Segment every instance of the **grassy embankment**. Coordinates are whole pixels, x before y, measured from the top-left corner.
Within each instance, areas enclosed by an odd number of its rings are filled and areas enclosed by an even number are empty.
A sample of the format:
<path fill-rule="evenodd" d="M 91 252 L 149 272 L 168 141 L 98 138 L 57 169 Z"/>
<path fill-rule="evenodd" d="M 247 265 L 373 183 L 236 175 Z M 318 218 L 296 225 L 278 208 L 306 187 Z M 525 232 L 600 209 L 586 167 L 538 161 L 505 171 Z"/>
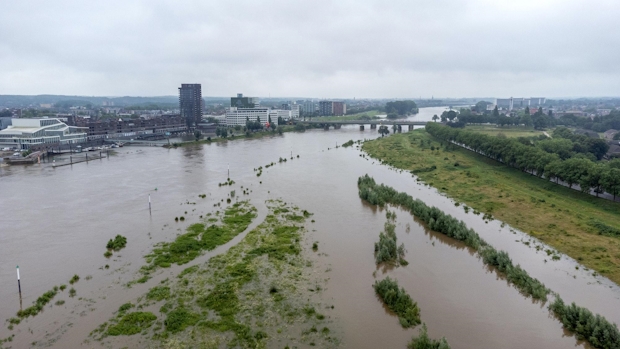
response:
<path fill-rule="evenodd" d="M 449 150 L 423 130 L 410 132 L 365 142 L 362 149 L 373 157 L 381 159 L 386 164 L 415 173 L 421 180 L 458 201 L 467 205 L 464 209 L 474 208 L 474 212 L 487 213 L 537 238 L 560 251 L 578 260 L 584 265 L 620 284 L 620 239 L 599 234 L 593 223 L 597 221 L 612 227 L 620 228 L 620 204 L 578 192 L 508 167 L 500 163 L 453 145 Z"/>
<path fill-rule="evenodd" d="M 141 334 L 144 347 L 195 347 L 208 348 L 231 347 L 251 348 L 311 346 L 326 348 L 338 346 L 339 339 L 333 336 L 333 330 L 328 327 L 331 322 L 325 314 L 332 309 L 313 300 L 324 286 L 324 278 L 313 271 L 301 243 L 304 222 L 310 214 L 280 201 L 267 201 L 269 212 L 266 220 L 225 253 L 212 258 L 205 264 L 189 267 L 172 280 L 167 279 L 151 290 L 135 304 L 128 303 L 121 308 L 115 317 L 90 334 L 99 341 L 109 336 Z M 138 314 L 128 312 L 134 306 Z"/>

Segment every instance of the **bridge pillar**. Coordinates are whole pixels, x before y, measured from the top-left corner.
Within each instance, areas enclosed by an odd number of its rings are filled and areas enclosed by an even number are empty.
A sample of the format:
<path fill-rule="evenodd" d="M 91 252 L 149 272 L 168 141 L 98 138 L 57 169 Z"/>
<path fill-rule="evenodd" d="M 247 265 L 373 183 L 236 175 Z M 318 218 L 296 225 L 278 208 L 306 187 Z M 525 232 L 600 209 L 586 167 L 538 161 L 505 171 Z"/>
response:
<path fill-rule="evenodd" d="M 408 125 L 408 130 L 411 131 L 414 129 L 414 125 Z"/>
<path fill-rule="evenodd" d="M 370 124 L 370 129 L 376 129 L 377 127 L 377 125 L 375 124 Z"/>
<path fill-rule="evenodd" d="M 402 125 L 398 125 L 397 127 L 398 133 L 401 133 L 402 131 Z"/>
<path fill-rule="evenodd" d="M 327 124 L 325 125 L 324 126 L 324 130 L 329 130 L 329 125 Z"/>
<path fill-rule="evenodd" d="M 364 131 L 364 125 L 360 125 L 360 131 Z"/>
<path fill-rule="evenodd" d="M 340 129 L 342 125 L 343 124 L 335 124 L 334 127 L 336 129 Z"/>

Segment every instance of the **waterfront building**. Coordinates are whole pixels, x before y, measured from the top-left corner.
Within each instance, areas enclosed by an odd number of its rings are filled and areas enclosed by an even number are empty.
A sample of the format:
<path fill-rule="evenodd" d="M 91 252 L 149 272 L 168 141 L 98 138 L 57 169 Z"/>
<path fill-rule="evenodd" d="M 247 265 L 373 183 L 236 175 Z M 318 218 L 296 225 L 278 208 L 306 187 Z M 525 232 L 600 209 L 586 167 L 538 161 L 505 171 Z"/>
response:
<path fill-rule="evenodd" d="M 51 146 L 81 143 L 87 141 L 87 134 L 84 128 L 80 127 L 69 126 L 56 118 L 22 119 L 15 118 L 11 120 L 13 124 L 0 131 L 0 147 L 9 147 L 21 149 L 27 149 L 38 146 Z"/>
<path fill-rule="evenodd" d="M 257 121 L 257 117 L 260 121 L 264 126 L 268 121 L 270 114 L 271 109 L 266 107 L 244 108 L 231 107 L 226 110 L 226 126 L 231 127 L 237 125 L 245 126 L 247 120 L 254 122 Z M 271 120 L 277 123 L 277 115 L 275 120 Z"/>
<path fill-rule="evenodd" d="M 180 114 L 186 121 L 187 127 L 192 127 L 198 124 L 201 120 L 203 102 L 201 92 L 201 84 L 183 84 L 179 89 L 179 98 Z"/>
<path fill-rule="evenodd" d="M 84 118 L 77 118 L 76 125 L 82 127 L 87 131 L 89 140 L 105 138 L 113 138 L 172 132 L 187 131 L 186 119 L 178 115 L 162 116 L 148 119 L 142 118 L 134 119 L 130 118 L 123 120 L 122 118 L 118 119 L 111 119 L 95 121 Z"/>

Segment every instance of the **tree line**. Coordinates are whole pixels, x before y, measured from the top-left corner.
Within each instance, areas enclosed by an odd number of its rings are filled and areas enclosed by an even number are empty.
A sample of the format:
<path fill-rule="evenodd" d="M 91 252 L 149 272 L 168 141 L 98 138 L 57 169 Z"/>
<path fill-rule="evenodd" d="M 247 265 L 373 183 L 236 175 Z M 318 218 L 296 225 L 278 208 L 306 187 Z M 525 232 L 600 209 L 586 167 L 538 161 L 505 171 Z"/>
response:
<path fill-rule="evenodd" d="M 411 100 L 405 100 L 403 101 L 395 101 L 387 102 L 385 106 L 385 110 L 388 118 L 395 118 L 413 113 L 414 114 L 418 112 L 418 108 L 415 102 Z"/>
<path fill-rule="evenodd" d="M 374 205 L 382 206 L 389 204 L 400 206 L 426 223 L 430 229 L 463 242 L 477 252 L 485 264 L 495 267 L 498 273 L 503 275 L 525 295 L 541 301 L 546 301 L 548 295 L 552 293 L 543 283 L 532 277 L 518 265 L 514 266 L 508 254 L 504 251 L 498 251 L 483 240 L 473 229 L 467 228 L 464 222 L 459 220 L 435 207 L 430 207 L 418 199 L 414 199 L 409 194 L 397 191 L 391 187 L 377 184 L 374 179 L 367 175 L 358 178 L 359 197 Z M 593 314 L 585 308 L 573 304 L 566 306 L 557 293 L 552 292 L 556 297 L 555 301 L 549 306 L 550 311 L 561 320 L 566 329 L 576 334 L 578 338 L 586 340 L 596 348 L 620 348 L 620 332 L 615 324 L 611 323 L 602 316 Z"/>
<path fill-rule="evenodd" d="M 564 181 L 571 189 L 574 184 L 579 184 L 581 191 L 588 193 L 593 190 L 597 195 L 605 191 L 613 195 L 614 199 L 620 192 L 620 161 L 598 162 L 592 160 L 586 156 L 575 156 L 564 159 L 550 147 L 545 151 L 545 143 L 540 147 L 530 144 L 525 144 L 515 139 L 495 137 L 469 131 L 448 127 L 435 123 L 429 123 L 425 126 L 427 132 L 438 139 L 463 145 L 471 150 L 501 162 L 507 165 L 551 181 Z M 594 154 L 600 154 L 596 149 Z M 560 130 L 558 134 L 566 131 Z M 598 147 L 595 143 L 594 148 Z"/>

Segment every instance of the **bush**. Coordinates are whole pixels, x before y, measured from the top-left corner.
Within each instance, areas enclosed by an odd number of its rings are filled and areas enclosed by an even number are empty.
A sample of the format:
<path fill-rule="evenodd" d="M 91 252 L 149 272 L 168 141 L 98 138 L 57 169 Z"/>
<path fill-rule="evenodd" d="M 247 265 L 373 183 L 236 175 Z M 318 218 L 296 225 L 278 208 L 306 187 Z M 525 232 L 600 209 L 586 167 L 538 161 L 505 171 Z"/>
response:
<path fill-rule="evenodd" d="M 438 341 L 429 338 L 428 336 L 426 324 L 423 324 L 419 334 L 417 337 L 413 337 L 411 342 L 407 346 L 408 349 L 450 349 L 450 348 L 445 337 Z"/>
<path fill-rule="evenodd" d="M 558 296 L 549 308 L 561 321 L 564 327 L 570 331 L 575 333 L 578 339 L 584 339 L 597 348 L 620 348 L 620 333 L 616 325 L 609 322 L 603 317 L 598 314 L 595 315 L 587 309 L 577 306 L 573 302 L 570 306 L 565 305 L 562 299 Z"/>
<path fill-rule="evenodd" d="M 373 286 L 377 294 L 388 307 L 391 310 L 399 317 L 400 324 L 405 328 L 414 327 L 420 323 L 420 312 L 417 305 L 406 292 L 403 287 L 399 289 L 398 282 L 388 277 L 380 281 L 375 281 Z"/>
<path fill-rule="evenodd" d="M 112 250 L 117 251 L 125 247 L 126 247 L 127 242 L 127 238 L 118 234 L 114 239 L 110 239 L 105 247 Z"/>
<path fill-rule="evenodd" d="M 397 246 L 397 237 L 395 233 L 395 225 L 394 220 L 395 215 L 388 211 L 386 214 L 388 220 L 384 226 L 384 232 L 381 232 L 379 236 L 379 241 L 375 245 L 375 255 L 376 263 L 379 264 L 384 262 L 396 264 L 404 262 L 400 264 L 406 264 L 404 260 L 405 251 L 404 244 Z"/>

